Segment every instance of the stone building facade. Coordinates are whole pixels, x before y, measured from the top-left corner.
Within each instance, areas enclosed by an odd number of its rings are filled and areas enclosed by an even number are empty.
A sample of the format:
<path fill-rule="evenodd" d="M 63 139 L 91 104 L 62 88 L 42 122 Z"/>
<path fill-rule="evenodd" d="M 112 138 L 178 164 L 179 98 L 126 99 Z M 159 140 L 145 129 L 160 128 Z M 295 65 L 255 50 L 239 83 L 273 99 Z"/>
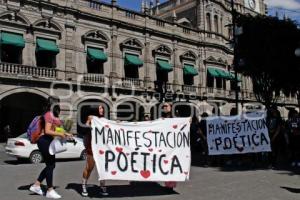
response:
<path fill-rule="evenodd" d="M 132 120 L 139 120 L 146 114 L 156 118 L 157 107 L 162 99 L 160 95 L 169 96 L 166 100 L 174 102 L 179 115 L 184 116 L 190 115 L 192 111 L 213 113 L 213 104 L 219 105 L 221 114 L 228 115 L 234 104 L 234 92 L 231 87 L 233 82 L 231 65 L 233 52 L 229 44 L 231 37 L 231 29 L 224 25 L 230 24 L 230 4 L 224 0 L 184 0 L 178 1 L 171 0 L 164 4 L 157 2 L 151 9 L 143 6 L 143 12 L 136 12 L 121 8 L 117 4 L 117 0 L 112 0 L 109 4 L 91 0 L 0 0 L 0 30 L 1 34 L 0 71 L 0 134 L 7 125 L 11 126 L 12 133 L 17 135 L 25 131 L 28 124 L 34 116 L 41 113 L 46 98 L 50 95 L 60 96 L 62 103 L 62 117 L 72 117 L 75 121 L 84 117 L 80 110 L 95 102 L 106 104 L 110 119 L 115 119 L 130 115 Z M 249 102 L 255 101 L 251 88 L 251 81 L 245 77 L 241 77 L 239 97 L 244 106 Z M 240 0 L 236 7 L 241 12 L 250 12 L 254 14 L 265 12 L 262 0 L 256 1 L 260 6 L 258 10 L 252 10 L 246 6 L 244 1 Z M 291 97 L 284 101 L 293 105 Z M 132 107 L 133 111 L 123 111 Z M 192 15 L 189 9 L 195 10 Z M 74 126 L 75 133 L 78 126 Z"/>

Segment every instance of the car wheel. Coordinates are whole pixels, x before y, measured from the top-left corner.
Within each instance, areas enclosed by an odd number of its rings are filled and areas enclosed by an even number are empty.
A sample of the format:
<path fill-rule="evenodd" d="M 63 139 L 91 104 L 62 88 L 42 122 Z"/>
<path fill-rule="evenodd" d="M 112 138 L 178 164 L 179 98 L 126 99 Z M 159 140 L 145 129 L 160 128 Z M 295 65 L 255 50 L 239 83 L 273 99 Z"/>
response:
<path fill-rule="evenodd" d="M 81 161 L 82 160 L 86 160 L 87 154 L 86 155 L 86 150 L 83 150 L 80 156 Z"/>
<path fill-rule="evenodd" d="M 33 151 L 30 156 L 29 158 L 31 163 L 35 164 L 40 163 L 43 161 L 43 158 L 40 152 L 38 151 Z"/>

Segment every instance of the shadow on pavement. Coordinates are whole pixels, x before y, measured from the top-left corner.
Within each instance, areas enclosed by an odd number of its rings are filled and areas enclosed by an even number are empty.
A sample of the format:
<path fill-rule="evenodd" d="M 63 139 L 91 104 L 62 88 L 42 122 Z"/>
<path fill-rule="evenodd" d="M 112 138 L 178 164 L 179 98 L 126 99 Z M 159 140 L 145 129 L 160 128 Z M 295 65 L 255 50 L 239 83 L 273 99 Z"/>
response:
<path fill-rule="evenodd" d="M 292 193 L 300 193 L 300 188 L 293 188 L 281 186 L 280 188 L 284 189 Z"/>
<path fill-rule="evenodd" d="M 117 185 L 109 186 L 107 187 L 110 199 L 111 198 L 123 197 L 154 196 L 169 195 L 180 194 L 175 191 L 171 191 L 164 187 L 163 187 L 157 183 L 151 182 L 133 182 L 129 185 Z M 87 188 L 89 195 L 90 198 L 100 198 L 104 197 L 100 194 L 99 186 L 95 185 L 89 185 Z M 81 194 L 82 188 L 81 190 L 82 185 L 77 183 L 71 183 L 66 186 L 66 189 L 70 189 L 75 190 L 80 196 Z"/>
<path fill-rule="evenodd" d="M 10 165 L 15 165 L 26 164 L 30 164 L 30 162 L 29 161 L 24 159 L 25 160 L 21 160 L 17 159 L 19 160 L 7 160 L 3 162 Z"/>
<path fill-rule="evenodd" d="M 13 160 L 8 160 L 2 161 L 5 163 L 10 165 L 14 165 L 29 164 L 33 164 L 27 159 L 15 159 Z M 79 161 L 83 161 L 80 159 L 56 159 L 57 164 L 58 163 L 63 162 L 70 162 Z"/>
<path fill-rule="evenodd" d="M 29 193 L 29 195 L 39 195 L 34 193 L 33 194 L 30 190 L 29 192 L 29 189 L 33 183 L 31 184 L 26 185 L 22 186 L 20 186 L 16 189 L 23 191 L 28 191 Z M 47 190 L 47 186 L 45 185 L 41 185 L 42 191 L 43 189 L 44 194 L 46 194 Z M 55 189 L 60 188 L 57 186 L 52 187 Z"/>

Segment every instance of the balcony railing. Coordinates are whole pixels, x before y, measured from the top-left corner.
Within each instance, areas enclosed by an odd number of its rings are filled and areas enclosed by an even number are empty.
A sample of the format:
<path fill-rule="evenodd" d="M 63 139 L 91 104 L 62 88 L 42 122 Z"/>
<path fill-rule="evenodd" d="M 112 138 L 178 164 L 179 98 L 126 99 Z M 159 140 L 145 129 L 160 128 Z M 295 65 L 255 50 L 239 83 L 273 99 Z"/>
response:
<path fill-rule="evenodd" d="M 83 77 L 83 82 L 86 83 L 94 83 L 105 84 L 106 82 L 106 78 L 104 74 L 99 74 L 87 73 L 89 74 L 84 74 Z"/>
<path fill-rule="evenodd" d="M 26 65 L 7 63 L 0 63 L 0 74 L 4 74 L 20 76 L 25 76 L 31 78 L 37 78 L 41 77 L 46 78 L 56 78 L 57 76 L 57 71 L 56 69 L 40 67 L 26 66 Z"/>
<path fill-rule="evenodd" d="M 207 93 L 212 94 L 214 93 L 214 88 L 208 87 L 207 89 Z"/>
<path fill-rule="evenodd" d="M 134 78 L 122 78 L 122 86 L 128 88 L 138 88 L 142 87 L 142 80 Z"/>
<path fill-rule="evenodd" d="M 169 83 L 166 83 L 162 81 L 156 81 L 154 82 L 156 91 L 158 91 L 163 90 L 160 92 L 167 92 L 165 91 L 169 92 L 173 92 L 173 84 Z"/>
<path fill-rule="evenodd" d="M 197 91 L 197 87 L 192 85 L 182 85 L 182 91 L 185 93 L 196 93 Z"/>

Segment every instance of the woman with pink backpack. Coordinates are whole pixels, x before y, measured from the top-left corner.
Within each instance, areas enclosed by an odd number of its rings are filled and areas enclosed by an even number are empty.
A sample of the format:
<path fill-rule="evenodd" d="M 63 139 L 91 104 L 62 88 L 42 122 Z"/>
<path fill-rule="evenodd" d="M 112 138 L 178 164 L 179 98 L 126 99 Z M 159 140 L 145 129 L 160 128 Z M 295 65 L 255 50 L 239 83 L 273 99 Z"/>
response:
<path fill-rule="evenodd" d="M 55 136 L 62 137 L 60 138 L 72 137 L 72 134 L 64 132 L 60 132 L 56 131 L 56 128 L 61 126 L 63 122 L 59 119 L 60 109 L 60 102 L 59 98 L 55 97 L 48 97 L 46 108 L 44 114 L 40 118 L 41 125 L 42 131 L 37 140 L 37 144 L 40 151 L 43 157 L 46 167 L 43 169 L 35 183 L 30 187 L 30 191 L 43 196 L 44 194 L 40 186 L 43 180 L 46 179 L 47 184 L 47 188 L 46 197 L 49 198 L 58 199 L 62 197 L 54 190 L 53 185 L 53 173 L 55 166 L 55 155 L 50 155 L 49 151 L 49 147 L 51 143 Z"/>

